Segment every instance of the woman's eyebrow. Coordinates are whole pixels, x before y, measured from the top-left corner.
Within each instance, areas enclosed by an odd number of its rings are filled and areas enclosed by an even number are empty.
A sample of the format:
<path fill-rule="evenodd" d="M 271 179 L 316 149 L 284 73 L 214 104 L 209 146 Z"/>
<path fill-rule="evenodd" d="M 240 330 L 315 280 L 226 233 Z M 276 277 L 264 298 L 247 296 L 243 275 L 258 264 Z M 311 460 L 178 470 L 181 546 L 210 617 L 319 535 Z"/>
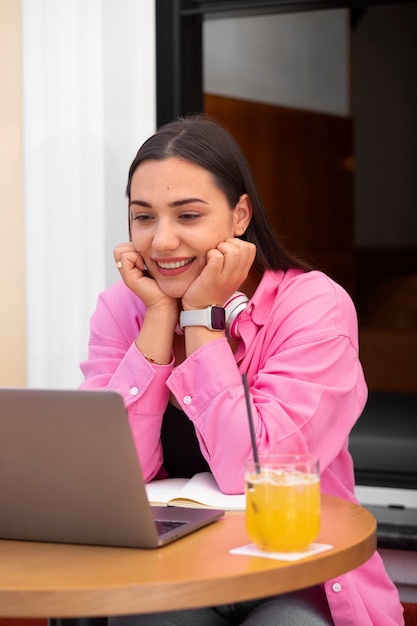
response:
<path fill-rule="evenodd" d="M 207 202 L 200 198 L 194 197 L 190 197 L 192 198 L 187 198 L 171 202 L 168 206 L 173 207 L 181 206 L 184 205 L 192 203 L 199 203 L 208 204 Z"/>
<path fill-rule="evenodd" d="M 130 203 L 130 205 L 134 205 L 141 206 L 147 208 L 151 208 L 152 205 L 150 203 L 140 200 L 131 200 Z"/>
<path fill-rule="evenodd" d="M 168 206 L 172 207 L 172 208 L 189 204 L 194 203 L 198 203 L 209 204 L 201 198 L 195 197 L 186 198 L 174 201 L 169 203 Z M 129 205 L 134 205 L 141 206 L 147 208 L 152 208 L 151 204 L 145 201 L 141 200 L 131 200 Z"/>

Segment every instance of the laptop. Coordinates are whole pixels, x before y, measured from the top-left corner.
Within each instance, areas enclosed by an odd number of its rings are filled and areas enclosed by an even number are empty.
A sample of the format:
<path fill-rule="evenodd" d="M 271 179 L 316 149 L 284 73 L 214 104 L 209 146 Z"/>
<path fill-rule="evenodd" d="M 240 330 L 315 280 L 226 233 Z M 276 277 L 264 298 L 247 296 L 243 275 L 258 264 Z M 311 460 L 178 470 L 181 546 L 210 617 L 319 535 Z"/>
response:
<path fill-rule="evenodd" d="M 117 393 L 109 391 L 18 389 L 4 389 L 0 390 L 0 539 L 24 540 L 138 548 L 158 548 L 219 519 L 225 513 L 221 510 L 166 507 L 151 507 L 148 501 L 144 481 L 122 399 Z"/>

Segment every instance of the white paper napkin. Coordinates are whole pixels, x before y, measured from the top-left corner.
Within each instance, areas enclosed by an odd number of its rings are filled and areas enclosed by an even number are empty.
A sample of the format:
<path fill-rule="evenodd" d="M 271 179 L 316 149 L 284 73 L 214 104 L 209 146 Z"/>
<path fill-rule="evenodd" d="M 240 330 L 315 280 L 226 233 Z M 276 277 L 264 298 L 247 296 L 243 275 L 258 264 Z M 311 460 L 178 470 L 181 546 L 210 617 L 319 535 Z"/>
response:
<path fill-rule="evenodd" d="M 293 561 L 299 560 L 310 556 L 333 548 L 333 546 L 328 544 L 314 543 L 310 544 L 306 550 L 301 552 L 269 552 L 263 551 L 254 544 L 252 543 L 230 550 L 231 554 L 251 556 L 280 560 Z"/>

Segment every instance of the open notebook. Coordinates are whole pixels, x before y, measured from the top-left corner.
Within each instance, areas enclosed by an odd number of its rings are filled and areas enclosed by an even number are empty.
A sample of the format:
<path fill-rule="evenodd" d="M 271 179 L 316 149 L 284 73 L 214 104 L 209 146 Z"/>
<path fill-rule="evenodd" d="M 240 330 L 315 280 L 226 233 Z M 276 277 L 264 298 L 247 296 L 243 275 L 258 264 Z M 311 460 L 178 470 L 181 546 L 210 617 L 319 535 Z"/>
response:
<path fill-rule="evenodd" d="M 150 548 L 161 546 L 220 518 L 225 511 L 219 509 L 159 507 L 150 506 L 123 402 L 119 395 L 110 391 L 7 389 L 0 389 L 0 539 L 8 539 Z"/>
<path fill-rule="evenodd" d="M 203 472 L 194 475 L 192 478 L 170 478 L 159 480 L 155 480 L 145 485 L 149 501 L 153 505 L 161 506 L 192 507 L 197 507 L 218 508 L 230 511 L 245 511 L 245 494 L 229 495 L 221 492 L 213 476 L 210 472 Z"/>

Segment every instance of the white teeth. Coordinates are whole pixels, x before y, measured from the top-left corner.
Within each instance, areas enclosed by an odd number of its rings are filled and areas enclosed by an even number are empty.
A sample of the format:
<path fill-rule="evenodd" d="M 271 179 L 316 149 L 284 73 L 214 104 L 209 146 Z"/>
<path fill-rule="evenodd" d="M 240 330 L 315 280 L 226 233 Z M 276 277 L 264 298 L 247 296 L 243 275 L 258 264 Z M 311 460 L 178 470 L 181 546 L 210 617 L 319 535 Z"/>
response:
<path fill-rule="evenodd" d="M 166 263 L 162 262 L 158 262 L 158 266 L 162 268 L 163 269 L 177 269 L 186 265 L 190 263 L 193 259 L 189 259 L 187 260 L 174 262 Z"/>

